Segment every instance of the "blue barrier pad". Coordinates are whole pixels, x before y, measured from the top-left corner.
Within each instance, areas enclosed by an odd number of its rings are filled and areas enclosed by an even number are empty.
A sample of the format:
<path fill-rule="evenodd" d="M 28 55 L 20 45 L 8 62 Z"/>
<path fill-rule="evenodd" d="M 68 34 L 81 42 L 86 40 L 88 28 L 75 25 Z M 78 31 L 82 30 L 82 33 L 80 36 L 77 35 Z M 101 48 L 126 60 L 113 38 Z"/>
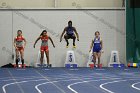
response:
<path fill-rule="evenodd" d="M 67 68 L 70 68 L 71 66 L 71 64 L 65 64 L 66 69 Z"/>
<path fill-rule="evenodd" d="M 113 67 L 119 67 L 119 64 L 113 64 Z"/>
<path fill-rule="evenodd" d="M 77 68 L 79 66 L 76 64 L 65 64 L 65 67 L 68 68 Z"/>
<path fill-rule="evenodd" d="M 125 64 L 120 64 L 120 67 L 125 67 Z"/>
<path fill-rule="evenodd" d="M 73 66 L 73 68 L 77 68 L 79 66 L 76 64 L 72 64 Z"/>

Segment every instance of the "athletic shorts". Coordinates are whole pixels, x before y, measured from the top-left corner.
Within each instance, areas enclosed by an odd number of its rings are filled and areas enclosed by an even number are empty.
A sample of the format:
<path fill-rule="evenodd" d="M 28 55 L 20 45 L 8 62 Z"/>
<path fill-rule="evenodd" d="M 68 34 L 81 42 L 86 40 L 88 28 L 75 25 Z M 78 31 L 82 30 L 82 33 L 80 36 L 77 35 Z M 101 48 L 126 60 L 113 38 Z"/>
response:
<path fill-rule="evenodd" d="M 22 47 L 17 47 L 18 52 L 19 51 L 24 50 L 24 48 Z"/>
<path fill-rule="evenodd" d="M 76 36 L 73 34 L 66 34 L 66 37 L 69 39 L 71 39 Z"/>
<path fill-rule="evenodd" d="M 100 51 L 101 53 L 101 47 L 93 47 L 93 52 L 99 53 Z"/>
<path fill-rule="evenodd" d="M 45 52 L 49 51 L 48 46 L 41 46 L 40 49 L 41 52 L 47 51 Z"/>

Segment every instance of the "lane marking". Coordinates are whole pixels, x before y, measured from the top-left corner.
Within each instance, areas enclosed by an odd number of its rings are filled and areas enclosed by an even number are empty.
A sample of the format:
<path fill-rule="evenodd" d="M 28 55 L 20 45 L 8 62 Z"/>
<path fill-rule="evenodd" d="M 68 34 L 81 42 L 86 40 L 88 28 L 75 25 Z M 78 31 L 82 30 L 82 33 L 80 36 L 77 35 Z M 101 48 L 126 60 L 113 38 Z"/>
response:
<path fill-rule="evenodd" d="M 98 79 L 98 80 L 81 81 L 81 82 L 75 82 L 75 83 L 70 84 L 66 87 L 71 90 L 72 92 L 74 92 L 74 93 L 79 93 L 75 90 L 73 88 L 71 88 L 73 85 L 81 84 L 81 83 L 88 83 L 92 81 L 110 80 L 110 78 L 109 79 Z M 113 79 L 114 80 L 114 79 L 120 79 L 120 78 L 115 78 Z M 102 92 L 104 92 L 103 90 Z M 112 79 L 111 80 L 112 80 Z M 96 87 L 95 87 L 96 88 Z"/>
<path fill-rule="evenodd" d="M 40 79 L 38 80 L 32 80 L 26 81 L 16 82 L 8 83 L 3 86 L 2 87 L 3 92 L 6 93 L 6 87 L 10 86 L 11 85 L 23 83 L 34 81 L 38 81 L 47 80 L 45 79 Z"/>
<path fill-rule="evenodd" d="M 107 82 L 100 85 L 100 88 L 108 92 L 109 93 L 116 93 L 108 89 L 103 87 L 105 85 L 115 83 L 126 81 L 128 80 L 119 80 L 117 81 Z"/>
<path fill-rule="evenodd" d="M 135 86 L 135 85 L 140 84 L 140 82 L 139 82 L 132 84 L 132 86 L 131 87 L 135 89 L 140 91 L 140 88 L 136 87 Z"/>
<path fill-rule="evenodd" d="M 40 71 L 35 70 L 37 74 L 38 74 L 45 79 L 50 82 L 52 81 L 50 80 L 39 72 Z M 66 93 L 64 90 L 52 82 L 51 84 L 53 85 L 63 93 Z"/>
<path fill-rule="evenodd" d="M 78 79 L 71 79 L 67 80 L 62 80 L 49 82 L 41 83 L 35 86 L 35 88 L 38 92 L 39 93 L 44 93 L 37 87 L 44 85 L 48 83 L 54 83 L 62 81 L 69 81 L 76 80 L 80 80 Z M 93 79 L 91 78 L 85 78 L 88 79 Z"/>

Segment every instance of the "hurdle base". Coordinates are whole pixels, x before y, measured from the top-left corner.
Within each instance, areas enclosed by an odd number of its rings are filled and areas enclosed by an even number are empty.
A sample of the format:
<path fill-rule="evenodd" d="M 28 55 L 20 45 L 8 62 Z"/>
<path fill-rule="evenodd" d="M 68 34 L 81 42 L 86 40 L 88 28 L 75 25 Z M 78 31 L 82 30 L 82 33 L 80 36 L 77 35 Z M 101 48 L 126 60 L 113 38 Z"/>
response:
<path fill-rule="evenodd" d="M 92 70 L 94 67 L 97 67 L 101 69 L 102 68 L 102 64 L 98 64 L 100 65 L 96 64 L 95 65 L 93 64 L 89 64 L 89 66 Z"/>
<path fill-rule="evenodd" d="M 40 63 L 36 63 L 36 67 L 47 67 L 52 67 L 52 64 L 49 64 L 50 65 L 48 66 L 48 64 L 44 64 L 41 65 Z"/>
<path fill-rule="evenodd" d="M 12 64 L 14 65 L 14 68 L 22 68 L 26 68 L 26 64 L 22 65 L 23 64 L 18 64 L 18 67 L 17 66 L 16 64 Z"/>
<path fill-rule="evenodd" d="M 65 67 L 68 68 L 77 68 L 78 66 L 78 64 L 74 63 L 72 64 L 65 64 Z"/>
<path fill-rule="evenodd" d="M 124 68 L 125 66 L 125 64 L 110 64 L 109 68 L 110 67 L 117 68 Z"/>

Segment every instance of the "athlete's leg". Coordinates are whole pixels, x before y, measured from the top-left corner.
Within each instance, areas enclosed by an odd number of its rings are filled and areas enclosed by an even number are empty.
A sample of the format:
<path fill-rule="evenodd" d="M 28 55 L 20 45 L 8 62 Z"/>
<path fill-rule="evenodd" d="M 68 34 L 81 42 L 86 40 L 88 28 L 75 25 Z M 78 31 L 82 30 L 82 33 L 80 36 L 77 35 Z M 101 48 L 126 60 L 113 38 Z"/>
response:
<path fill-rule="evenodd" d="M 40 54 L 41 52 L 40 63 L 42 67 L 44 55 L 44 51 L 42 50 L 41 49 Z"/>
<path fill-rule="evenodd" d="M 47 65 L 49 65 L 50 64 L 49 59 L 49 50 L 45 51 L 45 52 L 47 60 Z"/>
<path fill-rule="evenodd" d="M 66 46 L 70 45 L 69 44 L 68 40 L 69 38 L 70 37 L 66 34 L 65 33 L 64 38 L 67 44 Z"/>
<path fill-rule="evenodd" d="M 96 65 L 97 53 L 95 52 L 93 52 L 93 56 L 94 66 Z"/>
<path fill-rule="evenodd" d="M 101 52 L 98 52 L 97 55 L 98 61 L 98 65 L 99 67 L 100 63 Z"/>
<path fill-rule="evenodd" d="M 17 68 L 18 66 L 19 58 L 18 60 L 19 54 L 19 50 L 17 49 L 15 50 L 16 56 L 16 60 L 15 58 L 16 66 Z"/>
<path fill-rule="evenodd" d="M 76 36 L 74 35 L 72 35 L 73 42 L 73 46 L 75 46 L 75 42 Z"/>
<path fill-rule="evenodd" d="M 21 49 L 20 52 L 21 57 L 22 67 L 24 67 L 24 49 Z"/>

